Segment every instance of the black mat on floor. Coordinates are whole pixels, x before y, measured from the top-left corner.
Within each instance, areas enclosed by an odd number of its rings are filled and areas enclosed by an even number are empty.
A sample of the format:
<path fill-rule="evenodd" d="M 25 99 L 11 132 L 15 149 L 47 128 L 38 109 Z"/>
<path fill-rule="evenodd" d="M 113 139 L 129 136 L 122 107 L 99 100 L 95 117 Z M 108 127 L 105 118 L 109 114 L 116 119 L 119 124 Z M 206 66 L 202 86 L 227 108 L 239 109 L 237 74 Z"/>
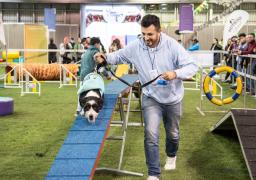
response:
<path fill-rule="evenodd" d="M 219 133 L 225 135 L 236 135 L 238 138 L 243 154 L 249 173 L 252 180 L 256 179 L 256 109 L 231 109 L 216 125 L 215 124 L 211 130 L 211 131 L 215 133 Z"/>

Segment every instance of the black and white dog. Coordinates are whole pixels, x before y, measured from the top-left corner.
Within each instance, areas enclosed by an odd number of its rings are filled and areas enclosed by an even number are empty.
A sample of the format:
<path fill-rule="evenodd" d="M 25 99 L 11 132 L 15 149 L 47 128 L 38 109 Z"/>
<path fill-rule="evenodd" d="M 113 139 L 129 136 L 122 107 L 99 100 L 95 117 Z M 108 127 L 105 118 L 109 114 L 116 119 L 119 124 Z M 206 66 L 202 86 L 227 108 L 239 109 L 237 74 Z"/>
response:
<path fill-rule="evenodd" d="M 100 110 L 102 109 L 103 103 L 103 97 L 102 97 L 100 92 L 99 89 L 95 89 L 87 91 L 86 91 L 80 94 L 79 98 L 79 102 L 82 108 L 82 110 L 80 114 L 85 116 L 88 120 L 89 122 L 94 123 L 98 115 Z"/>
<path fill-rule="evenodd" d="M 101 76 L 95 73 L 91 73 L 86 76 L 78 92 L 79 98 L 79 102 L 82 109 L 81 110 L 80 115 L 85 117 L 90 123 L 95 123 L 96 118 L 97 118 L 99 113 L 103 106 L 104 92 L 104 82 Z"/>

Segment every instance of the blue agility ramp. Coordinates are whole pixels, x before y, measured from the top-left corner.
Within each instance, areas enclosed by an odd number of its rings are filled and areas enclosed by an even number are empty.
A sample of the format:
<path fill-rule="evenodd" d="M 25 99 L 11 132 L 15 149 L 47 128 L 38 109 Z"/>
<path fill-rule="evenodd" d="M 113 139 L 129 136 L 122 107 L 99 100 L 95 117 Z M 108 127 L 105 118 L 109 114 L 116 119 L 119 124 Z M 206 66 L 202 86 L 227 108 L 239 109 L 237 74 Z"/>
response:
<path fill-rule="evenodd" d="M 45 179 L 50 180 L 80 180 L 92 179 L 97 167 L 103 147 L 109 131 L 113 112 L 118 99 L 120 94 L 129 87 L 121 82 L 117 80 L 108 84 L 105 91 L 104 98 L 104 103 L 103 108 L 100 112 L 95 124 L 91 124 L 86 120 L 81 117 L 82 116 L 77 117 L 67 136 L 50 169 Z M 131 84 L 138 80 L 138 75 L 126 75 L 122 77 L 122 78 Z M 122 150 L 121 154 L 123 155 L 126 131 L 124 133 Z M 120 164 L 118 171 L 125 174 L 129 174 L 129 171 L 124 171 L 120 169 Z M 141 176 L 143 174 L 135 173 L 130 172 L 130 175 L 137 175 Z M 104 168 L 103 170 L 108 170 L 108 168 Z M 111 168 L 110 171 L 114 171 Z M 127 123 L 124 124 L 126 127 Z M 119 158 L 122 160 L 122 157 Z"/>

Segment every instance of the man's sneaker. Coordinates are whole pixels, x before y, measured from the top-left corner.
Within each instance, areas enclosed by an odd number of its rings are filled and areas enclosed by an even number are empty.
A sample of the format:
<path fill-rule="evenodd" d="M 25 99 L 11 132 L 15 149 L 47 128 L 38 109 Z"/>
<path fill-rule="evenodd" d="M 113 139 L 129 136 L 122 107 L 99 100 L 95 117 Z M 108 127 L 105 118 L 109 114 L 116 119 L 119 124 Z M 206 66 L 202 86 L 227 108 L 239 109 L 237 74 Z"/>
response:
<path fill-rule="evenodd" d="M 159 178 L 155 176 L 148 176 L 147 180 L 159 180 Z"/>
<path fill-rule="evenodd" d="M 165 166 L 164 167 L 165 170 L 172 170 L 176 169 L 176 156 L 174 157 L 167 157 Z"/>

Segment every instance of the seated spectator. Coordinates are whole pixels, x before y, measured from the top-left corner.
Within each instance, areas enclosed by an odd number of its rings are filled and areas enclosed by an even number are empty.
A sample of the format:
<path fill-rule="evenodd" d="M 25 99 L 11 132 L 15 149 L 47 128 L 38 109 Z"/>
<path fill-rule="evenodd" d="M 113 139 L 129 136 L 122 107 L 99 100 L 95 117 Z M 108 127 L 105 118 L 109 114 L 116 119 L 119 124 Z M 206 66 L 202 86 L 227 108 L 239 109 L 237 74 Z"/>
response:
<path fill-rule="evenodd" d="M 199 42 L 196 38 L 192 40 L 192 45 L 190 46 L 188 50 L 191 51 L 193 51 L 200 50 L 200 46 Z"/>

